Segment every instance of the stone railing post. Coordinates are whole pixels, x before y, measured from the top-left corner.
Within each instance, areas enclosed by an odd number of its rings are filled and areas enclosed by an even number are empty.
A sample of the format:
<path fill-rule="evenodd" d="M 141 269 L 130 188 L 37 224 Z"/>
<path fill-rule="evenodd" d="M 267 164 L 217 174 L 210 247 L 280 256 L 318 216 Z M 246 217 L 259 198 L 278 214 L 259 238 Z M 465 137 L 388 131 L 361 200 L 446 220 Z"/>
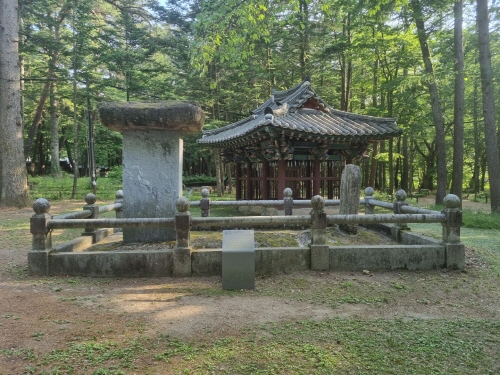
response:
<path fill-rule="evenodd" d="M 396 214 L 402 214 L 401 209 L 402 206 L 408 206 L 408 202 L 406 201 L 407 195 L 407 194 L 404 190 L 400 189 L 400 190 L 396 191 L 396 200 L 393 205 L 393 213 Z M 407 223 L 397 223 L 395 226 L 399 228 L 401 230 L 409 230 Z"/>
<path fill-rule="evenodd" d="M 32 249 L 28 253 L 28 273 L 31 275 L 49 275 L 48 262 L 48 258 L 51 247 L 52 249 L 51 233 L 47 225 L 52 216 L 48 213 L 50 209 L 50 204 L 45 198 L 38 198 L 33 205 L 33 209 L 35 213 L 30 219 L 30 231 L 32 235 Z"/>
<path fill-rule="evenodd" d="M 189 211 L 190 203 L 188 199 L 184 197 L 179 197 L 176 202 L 176 206 L 177 212 L 174 218 L 176 237 L 176 244 L 173 250 L 173 277 L 190 277 L 192 272 L 191 263 L 190 231 L 190 220 L 191 216 Z"/>
<path fill-rule="evenodd" d="M 462 224 L 462 212 L 460 208 L 460 201 L 459 197 L 453 194 L 448 194 L 443 201 L 445 207 L 442 211 L 446 219 L 442 225 L 443 243 L 446 248 L 446 267 L 453 269 L 465 269 L 465 247 L 460 241 L 460 228 Z"/>
<path fill-rule="evenodd" d="M 83 207 L 83 210 L 87 210 L 91 211 L 91 216 L 87 218 L 89 219 L 98 219 L 99 217 L 99 206 L 95 203 L 97 199 L 95 195 L 91 193 L 90 193 L 85 196 L 85 200 L 87 204 Z M 97 232 L 97 228 L 87 227 L 85 227 L 85 231 L 82 234 L 82 236 L 92 236 L 93 238 L 93 243 L 97 242 L 96 234 Z"/>
<path fill-rule="evenodd" d="M 116 191 L 115 196 L 116 197 L 115 202 L 117 204 L 121 204 L 122 206 L 121 208 L 115 210 L 116 218 L 116 219 L 120 219 L 123 217 L 123 189 L 122 191 L 121 189 Z M 114 228 L 114 232 L 117 233 L 124 231 L 121 229 L 123 228 Z"/>
<path fill-rule="evenodd" d="M 208 189 L 202 187 L 201 194 L 202 197 L 200 201 L 201 217 L 210 217 L 210 199 L 208 198 L 209 194 L 209 193 Z"/>
<path fill-rule="evenodd" d="M 401 214 L 401 207 L 409 204 L 406 201 L 407 193 L 401 189 L 396 192 L 396 200 L 393 204 L 393 214 Z M 394 240 L 400 241 L 400 230 L 409 230 L 408 224 L 404 223 L 396 223 L 390 226 L 391 230 L 391 235 Z"/>
<path fill-rule="evenodd" d="M 364 193 L 365 191 L 365 215 L 369 215 L 374 214 L 374 206 L 370 204 L 370 201 L 374 199 L 374 194 L 375 192 L 373 188 L 371 187 L 366 187 Z"/>
<path fill-rule="evenodd" d="M 291 189 L 289 188 L 285 188 L 283 193 L 284 195 L 284 199 L 283 197 L 284 203 L 284 212 L 285 216 L 289 216 L 293 215 L 293 199 L 292 195 L 293 193 Z"/>
<path fill-rule="evenodd" d="M 317 195 L 311 199 L 312 209 L 310 214 L 311 216 L 311 241 L 310 245 L 311 257 L 311 269 L 321 271 L 330 269 L 330 264 L 329 247 L 325 243 L 325 234 L 327 225 L 326 214 L 324 211 L 325 201 L 321 196 Z"/>

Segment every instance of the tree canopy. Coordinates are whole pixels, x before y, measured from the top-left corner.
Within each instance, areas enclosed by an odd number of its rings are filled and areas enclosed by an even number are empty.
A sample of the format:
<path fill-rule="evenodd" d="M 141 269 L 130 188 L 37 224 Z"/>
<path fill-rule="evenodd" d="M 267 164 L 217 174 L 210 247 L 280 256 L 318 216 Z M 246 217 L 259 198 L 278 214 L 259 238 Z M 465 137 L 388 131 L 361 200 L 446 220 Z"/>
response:
<path fill-rule="evenodd" d="M 85 174 L 88 163 L 88 123 L 94 127 L 97 166 L 112 167 L 121 163 L 121 135 L 101 126 L 94 110 L 99 101 L 125 101 L 196 100 L 206 112 L 209 126 L 219 126 L 239 120 L 268 98 L 272 88 L 287 89 L 308 76 L 323 100 L 341 110 L 376 116 L 395 117 L 405 132 L 400 139 L 375 145 L 369 158 L 362 162 L 364 183 L 389 192 L 399 188 L 411 191 L 420 188 L 438 191 L 437 203 L 453 187 L 453 191 L 488 191 L 498 197 L 488 170 L 495 159 L 489 134 L 496 133 L 497 124 L 489 125 L 491 109 L 482 110 L 485 98 L 495 105 L 500 89 L 495 79 L 484 78 L 484 54 L 491 56 L 492 77 L 498 76 L 500 68 L 500 40 L 498 32 L 498 9 L 480 0 L 476 4 L 462 3 L 463 22 L 457 20 L 457 1 L 411 0 L 372 0 L 368 1 L 334 0 L 218 0 L 162 1 L 152 0 L 24 1 L 19 2 L 19 68 L 23 127 L 23 158 L 31 165 L 30 173 L 45 174 L 59 165 L 57 158 L 67 160 Z M 216 174 L 212 150 L 199 148 L 194 137 L 186 140 L 185 174 Z M 479 32 L 485 18 L 489 21 L 489 40 L 485 42 Z M 457 51 L 463 50 L 463 64 L 457 68 Z M 462 39 L 457 39 L 457 22 L 463 23 Z M 457 85 L 456 77 L 462 77 L 463 85 Z M 7 129 L 9 124 L 2 121 L 0 128 Z M 0 151 L 0 159 L 6 159 L 5 152 Z M 482 50 L 486 43 L 490 52 Z"/>

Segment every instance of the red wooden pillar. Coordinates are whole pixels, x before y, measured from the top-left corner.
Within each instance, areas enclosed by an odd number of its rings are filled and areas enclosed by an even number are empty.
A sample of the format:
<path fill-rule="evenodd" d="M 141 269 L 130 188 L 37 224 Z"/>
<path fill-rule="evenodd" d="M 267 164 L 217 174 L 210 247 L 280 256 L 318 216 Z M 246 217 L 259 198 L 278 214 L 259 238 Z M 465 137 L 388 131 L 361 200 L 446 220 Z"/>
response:
<path fill-rule="evenodd" d="M 319 159 L 315 159 L 314 161 L 313 174 L 313 189 L 312 196 L 314 196 L 319 195 L 320 189 L 321 180 L 320 169 L 320 165 L 321 161 Z"/>
<path fill-rule="evenodd" d="M 252 163 L 249 160 L 247 163 L 246 182 L 246 199 L 248 200 L 252 200 L 253 198 L 253 190 L 251 182 Z"/>
<path fill-rule="evenodd" d="M 235 172 L 236 192 L 236 200 L 240 200 L 242 199 L 241 196 L 242 196 L 241 192 L 242 188 L 241 175 L 241 163 L 237 162 L 235 164 Z"/>
<path fill-rule="evenodd" d="M 266 159 L 262 164 L 262 199 L 267 200 L 271 199 L 270 198 L 270 187 L 269 185 L 270 183 L 268 179 L 269 175 L 269 163 Z"/>
<path fill-rule="evenodd" d="M 285 177 L 286 179 L 286 163 L 288 163 L 284 160 L 279 160 L 278 163 L 278 199 L 282 199 L 284 198 L 284 194 L 283 193 L 286 186 Z"/>

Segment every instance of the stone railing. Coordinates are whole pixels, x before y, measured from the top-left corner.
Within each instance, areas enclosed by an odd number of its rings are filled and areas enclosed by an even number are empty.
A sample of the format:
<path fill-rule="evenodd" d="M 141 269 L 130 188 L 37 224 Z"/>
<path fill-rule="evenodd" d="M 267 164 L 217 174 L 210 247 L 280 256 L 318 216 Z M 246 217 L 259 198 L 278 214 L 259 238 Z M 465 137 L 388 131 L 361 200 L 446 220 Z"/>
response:
<path fill-rule="evenodd" d="M 312 207 L 311 200 L 293 200 L 293 192 L 291 188 L 286 188 L 283 193 L 285 199 L 279 200 L 249 200 L 227 201 L 211 201 L 209 198 L 209 190 L 205 188 L 202 188 L 201 193 L 202 198 L 198 201 L 191 201 L 189 206 L 200 207 L 202 217 L 210 217 L 210 211 L 211 207 L 249 207 L 274 208 L 283 207 L 285 217 L 293 215 L 293 208 L 308 208 Z M 327 199 L 325 202 L 325 206 L 340 206 L 340 199 Z M 364 200 L 360 200 L 360 204 L 364 204 Z"/>
<path fill-rule="evenodd" d="M 185 196 L 178 198 L 176 204 L 177 213 L 172 218 L 121 218 L 121 212 L 123 195 L 119 190 L 115 204 L 100 207 L 95 204 L 95 195 L 87 194 L 86 203 L 82 212 L 51 217 L 48 213 L 50 208 L 49 202 L 41 197 L 34 204 L 35 215 L 31 218 L 30 227 L 33 238 L 33 244 L 28 256 L 30 274 L 49 275 L 49 254 L 75 251 L 76 245 L 51 248 L 51 231 L 55 229 L 84 228 L 83 237 L 91 239 L 90 243 L 97 242 L 104 236 L 99 228 L 152 227 L 173 227 L 176 235 L 172 258 L 172 276 L 190 276 L 192 272 L 190 233 L 192 227 L 231 228 L 247 228 L 297 225 L 308 226 L 311 232 L 310 253 L 310 268 L 314 270 L 325 270 L 330 269 L 331 247 L 326 244 L 326 228 L 336 224 L 350 226 L 361 224 L 367 225 L 396 224 L 390 227 L 391 234 L 400 241 L 405 239 L 403 233 L 408 230 L 407 223 L 441 223 L 443 228 L 443 236 L 441 244 L 445 250 L 445 266 L 451 268 L 464 268 L 464 248 L 460 241 L 461 212 L 459 208 L 460 202 L 456 195 L 446 195 L 444 202 L 446 207 L 441 212 L 412 207 L 405 201 L 406 193 L 401 190 L 396 193 L 397 202 L 391 203 L 379 201 L 373 198 L 373 188 L 366 188 L 365 193 L 365 214 L 351 214 L 327 215 L 324 210 L 326 201 L 320 196 L 313 197 L 309 203 L 313 207 L 309 215 L 222 217 L 192 217 L 189 211 L 191 203 Z M 393 210 L 392 214 L 374 214 L 374 207 L 381 207 Z M 99 218 L 99 213 L 116 210 L 116 218 Z"/>

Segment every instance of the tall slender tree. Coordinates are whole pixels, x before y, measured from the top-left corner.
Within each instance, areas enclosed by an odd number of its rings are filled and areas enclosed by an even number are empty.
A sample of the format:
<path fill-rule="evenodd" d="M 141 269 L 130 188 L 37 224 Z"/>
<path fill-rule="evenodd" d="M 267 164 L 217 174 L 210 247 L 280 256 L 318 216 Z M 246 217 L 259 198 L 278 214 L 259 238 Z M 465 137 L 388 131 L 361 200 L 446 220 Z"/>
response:
<path fill-rule="evenodd" d="M 0 206 L 24 206 L 28 205 L 27 175 L 25 161 L 23 154 L 23 125 L 21 111 L 20 73 L 20 65 L 18 45 L 19 41 L 19 31 L 18 0 L 0 0 L 0 111 Z"/>
<path fill-rule="evenodd" d="M 428 40 L 427 32 L 425 28 L 424 16 L 420 0 L 410 0 L 414 20 L 417 28 L 417 32 L 423 59 L 425 71 L 427 75 L 426 82 L 430 95 L 432 111 L 432 115 L 436 133 L 435 136 L 437 152 L 437 183 L 435 203 L 441 205 L 446 194 L 447 171 L 446 158 L 446 149 L 444 123 L 438 88 L 434 71 Z"/>
<path fill-rule="evenodd" d="M 463 0 L 455 0 L 454 5 L 454 70 L 455 74 L 454 91 L 454 110 L 453 163 L 451 193 L 455 194 L 462 200 L 463 173 L 464 161 L 463 157 L 464 155 L 464 64 L 463 33 L 462 27 L 463 19 Z"/>
<path fill-rule="evenodd" d="M 495 99 L 491 61 L 489 26 L 488 0 L 477 0 L 476 18 L 479 46 L 479 57 L 481 80 L 485 140 L 486 148 L 486 156 L 488 168 L 488 174 L 490 186 L 491 201 L 491 210 L 500 214 L 500 164 L 497 138 L 495 105 Z"/>

